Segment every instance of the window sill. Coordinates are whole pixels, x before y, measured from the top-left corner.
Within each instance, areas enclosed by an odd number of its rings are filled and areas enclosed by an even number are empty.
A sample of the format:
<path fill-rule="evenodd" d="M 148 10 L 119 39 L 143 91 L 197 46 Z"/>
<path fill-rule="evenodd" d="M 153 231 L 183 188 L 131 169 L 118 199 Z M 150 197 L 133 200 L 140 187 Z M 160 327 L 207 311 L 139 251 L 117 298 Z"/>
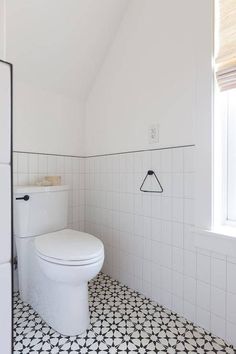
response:
<path fill-rule="evenodd" d="M 223 254 L 227 256 L 234 257 L 236 258 L 236 228 L 225 226 L 216 230 L 209 230 L 195 229 L 195 246 L 198 248 L 205 249 L 217 253 Z"/>

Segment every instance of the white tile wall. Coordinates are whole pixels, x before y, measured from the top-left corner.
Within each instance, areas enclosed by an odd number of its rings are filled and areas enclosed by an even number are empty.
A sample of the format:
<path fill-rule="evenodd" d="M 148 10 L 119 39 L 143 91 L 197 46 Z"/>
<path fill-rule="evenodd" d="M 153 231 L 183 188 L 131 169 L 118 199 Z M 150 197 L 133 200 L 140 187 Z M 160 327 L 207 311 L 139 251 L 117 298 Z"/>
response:
<path fill-rule="evenodd" d="M 101 238 L 105 244 L 106 257 L 103 270 L 108 274 L 209 330 L 236 345 L 236 259 L 204 250 L 195 248 L 194 219 L 194 177 L 195 167 L 193 146 L 155 151 L 86 158 L 78 158 L 36 154 L 14 153 L 14 184 L 33 184 L 45 175 L 62 175 L 62 182 L 70 185 L 70 199 L 69 226 L 75 229 L 84 230 Z M 164 188 L 164 194 L 149 194 L 140 192 L 139 188 L 148 169 L 154 169 Z M 149 186 L 154 188 L 154 183 L 151 179 Z"/>
<path fill-rule="evenodd" d="M 85 158 L 85 229 L 103 240 L 105 247 L 106 257 L 103 269 L 106 273 L 193 321 L 236 345 L 236 260 L 228 259 L 225 255 L 221 255 L 195 248 L 194 241 L 194 174 L 195 170 L 194 155 L 194 147 L 180 148 L 106 156 Z M 164 189 L 164 194 L 149 194 L 140 192 L 139 188 L 148 169 L 154 169 L 158 176 Z M 150 180 L 149 185 L 154 186 L 154 182 Z"/>
<path fill-rule="evenodd" d="M 50 175 L 57 175 L 62 177 L 62 184 L 66 184 L 69 185 L 69 213 L 68 226 L 74 229 L 84 231 L 84 205 L 85 201 L 84 192 L 84 158 L 71 157 L 56 155 L 37 154 L 25 153 L 15 153 L 13 155 L 13 177 L 14 185 L 33 185 L 45 176 Z"/>

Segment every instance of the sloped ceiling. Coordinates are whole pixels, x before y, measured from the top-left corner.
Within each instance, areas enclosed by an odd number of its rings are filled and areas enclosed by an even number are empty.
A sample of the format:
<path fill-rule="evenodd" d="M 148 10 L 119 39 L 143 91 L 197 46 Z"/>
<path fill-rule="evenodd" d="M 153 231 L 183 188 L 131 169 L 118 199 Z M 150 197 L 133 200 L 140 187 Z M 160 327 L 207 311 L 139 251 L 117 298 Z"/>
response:
<path fill-rule="evenodd" d="M 6 59 L 14 64 L 15 79 L 69 96 L 76 97 L 82 100 L 86 98 L 93 81 L 103 61 L 130 0 L 6 0 Z"/>

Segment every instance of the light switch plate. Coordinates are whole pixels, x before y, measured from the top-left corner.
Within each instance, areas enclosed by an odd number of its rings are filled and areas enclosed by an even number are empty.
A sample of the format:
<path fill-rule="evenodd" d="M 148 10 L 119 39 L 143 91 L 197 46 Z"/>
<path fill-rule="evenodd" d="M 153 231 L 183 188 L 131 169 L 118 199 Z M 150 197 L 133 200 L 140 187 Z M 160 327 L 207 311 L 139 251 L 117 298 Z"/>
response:
<path fill-rule="evenodd" d="M 159 124 L 153 124 L 149 126 L 148 133 L 148 139 L 150 144 L 154 144 L 159 143 Z"/>

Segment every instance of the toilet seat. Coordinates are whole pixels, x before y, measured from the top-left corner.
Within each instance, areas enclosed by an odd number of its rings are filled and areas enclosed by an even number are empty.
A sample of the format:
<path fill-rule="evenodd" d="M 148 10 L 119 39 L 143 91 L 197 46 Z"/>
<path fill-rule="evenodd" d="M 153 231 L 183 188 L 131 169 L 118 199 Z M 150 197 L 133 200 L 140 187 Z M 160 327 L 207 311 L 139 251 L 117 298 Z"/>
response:
<path fill-rule="evenodd" d="M 72 266 L 80 266 L 92 264 L 100 261 L 104 256 L 104 248 L 102 242 L 97 238 L 89 234 L 82 232 L 69 229 L 65 229 L 60 231 L 47 234 L 39 236 L 35 239 L 35 246 L 36 254 L 41 258 L 48 262 L 53 263 Z"/>

